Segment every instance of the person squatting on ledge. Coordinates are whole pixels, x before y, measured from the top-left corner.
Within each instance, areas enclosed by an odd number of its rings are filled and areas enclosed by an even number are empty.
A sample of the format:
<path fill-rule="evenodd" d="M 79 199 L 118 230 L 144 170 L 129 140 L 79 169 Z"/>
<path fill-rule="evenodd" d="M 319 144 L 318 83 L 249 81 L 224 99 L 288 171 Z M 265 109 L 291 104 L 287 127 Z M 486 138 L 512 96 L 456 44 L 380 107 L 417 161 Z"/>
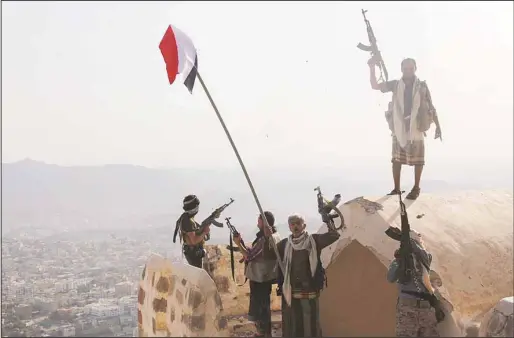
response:
<path fill-rule="evenodd" d="M 277 263 L 277 258 L 271 243 L 270 238 L 272 236 L 279 240 L 277 231 L 274 225 L 275 221 L 274 216 L 270 211 L 264 212 L 269 227 L 266 226 L 260 214 L 257 220 L 258 233 L 250 248 L 241 245 L 241 235 L 233 235 L 234 241 L 243 255 L 245 263 L 245 276 L 250 282 L 250 297 L 248 319 L 254 322 L 257 330 L 256 337 L 271 337 L 271 298 L 272 284 L 276 283 L 277 273 L 278 268 Z"/>
<path fill-rule="evenodd" d="M 284 263 L 285 272 L 279 271 L 278 284 L 282 292 L 282 325 L 283 337 L 322 337 L 319 315 L 319 295 L 325 284 L 325 271 L 322 266 L 320 257 L 322 249 L 335 242 L 341 236 L 334 229 L 322 234 L 308 234 L 304 218 L 298 215 L 293 215 L 288 218 L 288 222 L 291 235 L 277 244 L 279 253 Z"/>
<path fill-rule="evenodd" d="M 206 235 L 209 233 L 210 229 L 209 225 L 204 228 L 202 232 L 198 234 L 197 231 L 201 225 L 193 218 L 198 214 L 200 202 L 196 195 L 187 195 L 183 201 L 183 208 L 184 212 L 177 221 L 177 226 L 181 233 L 181 241 L 183 241 L 183 252 L 186 259 L 189 264 L 198 268 L 202 268 L 203 258 L 205 254 L 204 244 Z"/>
<path fill-rule="evenodd" d="M 401 256 L 398 249 L 395 252 L 395 258 L 392 262 L 388 270 L 387 279 L 390 283 L 398 282 L 399 296 L 397 301 L 396 322 L 396 336 L 401 337 L 439 337 L 437 326 L 436 312 L 429 302 L 426 298 L 434 293 L 429 278 L 430 267 L 432 260 L 432 255 L 426 250 L 420 234 L 412 230 L 410 232 L 414 270 L 410 279 L 407 283 L 403 284 L 399 283 L 399 269 Z"/>

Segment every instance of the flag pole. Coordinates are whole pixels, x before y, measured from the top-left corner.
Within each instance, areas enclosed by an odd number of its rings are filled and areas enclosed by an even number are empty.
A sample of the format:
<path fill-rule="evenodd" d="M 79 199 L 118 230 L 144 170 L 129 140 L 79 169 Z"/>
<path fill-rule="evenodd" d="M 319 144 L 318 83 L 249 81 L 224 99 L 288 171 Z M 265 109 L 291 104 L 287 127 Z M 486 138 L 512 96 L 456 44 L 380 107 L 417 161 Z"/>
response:
<path fill-rule="evenodd" d="M 216 114 L 223 128 L 228 139 L 237 158 L 241 168 L 244 174 L 258 208 L 262 219 L 268 228 L 269 226 L 268 222 L 251 180 L 245 166 L 239 153 L 228 129 L 218 109 L 211 96 L 209 91 L 206 86 L 200 74 L 196 68 L 197 72 L 197 77 L 210 102 L 210 103 Z M 283 272 L 285 272 L 285 267 L 284 269 L 283 263 L 280 257 L 275 240 L 272 235 L 270 239 L 278 261 L 279 265 Z"/>

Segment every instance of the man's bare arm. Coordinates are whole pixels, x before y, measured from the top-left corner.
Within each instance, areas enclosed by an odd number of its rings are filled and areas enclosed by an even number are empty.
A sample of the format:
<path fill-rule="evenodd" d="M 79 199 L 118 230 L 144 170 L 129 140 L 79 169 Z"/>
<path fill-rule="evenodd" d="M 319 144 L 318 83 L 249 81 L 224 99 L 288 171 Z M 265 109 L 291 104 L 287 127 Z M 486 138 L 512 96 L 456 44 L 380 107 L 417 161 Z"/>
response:
<path fill-rule="evenodd" d="M 200 243 L 204 240 L 205 236 L 205 235 L 208 231 L 208 227 L 206 227 L 202 233 L 201 235 L 198 235 L 194 232 L 186 232 L 185 235 L 187 238 L 186 244 L 191 245 L 195 245 Z"/>
<path fill-rule="evenodd" d="M 376 76 L 375 65 L 370 65 L 370 80 L 371 88 L 375 90 L 379 90 L 381 89 L 379 84 L 378 84 Z"/>
<path fill-rule="evenodd" d="M 436 126 L 436 128 L 439 128 L 440 130 L 440 126 L 437 113 L 435 113 L 433 119 Z"/>
<path fill-rule="evenodd" d="M 375 90 L 379 90 L 383 93 L 392 92 L 395 90 L 397 83 L 395 80 L 378 83 L 376 76 L 375 65 L 372 59 L 368 62 L 368 63 L 370 70 L 370 82 L 371 88 Z"/>

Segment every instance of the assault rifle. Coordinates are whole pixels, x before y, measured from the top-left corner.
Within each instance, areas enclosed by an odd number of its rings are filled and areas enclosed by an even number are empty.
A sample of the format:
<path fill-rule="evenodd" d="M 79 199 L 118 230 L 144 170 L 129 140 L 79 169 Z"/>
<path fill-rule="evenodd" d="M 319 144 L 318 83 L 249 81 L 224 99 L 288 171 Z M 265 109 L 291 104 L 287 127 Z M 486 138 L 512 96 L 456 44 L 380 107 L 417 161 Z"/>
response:
<path fill-rule="evenodd" d="M 231 224 L 230 219 L 231 221 L 231 217 L 228 217 L 224 220 L 226 220 L 227 227 L 229 228 L 231 236 L 230 235 L 231 242 L 230 246 L 232 247 L 232 236 L 239 236 L 240 234 L 235 227 Z M 243 246 L 243 248 L 246 248 L 246 246 L 243 240 L 241 238 L 241 246 Z"/>
<path fill-rule="evenodd" d="M 317 197 L 318 211 L 322 218 L 323 223 L 325 223 L 329 229 L 334 230 L 338 230 L 344 227 L 345 224 L 343 215 L 337 206 L 341 199 L 341 194 L 336 194 L 332 200 L 333 201 L 328 201 L 323 195 L 319 186 L 314 189 L 314 191 L 317 191 Z M 341 225 L 336 229 L 334 219 L 339 217 L 341 221 Z M 331 213 L 332 210 L 336 213 Z"/>
<path fill-rule="evenodd" d="M 216 226 L 216 227 L 223 228 L 223 223 L 216 221 L 216 218 L 220 217 L 221 213 L 230 205 L 235 201 L 231 197 L 229 202 L 224 204 L 216 209 L 203 221 L 201 223 L 199 227 L 196 231 L 196 235 L 201 235 L 205 228 L 206 227 L 212 224 Z M 206 234 L 205 239 L 206 241 L 210 239 L 210 234 Z"/>
<path fill-rule="evenodd" d="M 235 270 L 234 251 L 233 240 L 233 236 L 240 236 L 240 234 L 236 229 L 231 223 L 230 221 L 231 217 L 228 217 L 224 220 L 226 220 L 227 227 L 228 227 L 230 231 L 229 240 L 229 245 L 231 264 L 231 270 L 233 279 L 235 282 Z M 246 246 L 242 238 L 241 237 L 240 242 L 242 247 L 246 250 Z M 243 258 L 238 262 L 241 263 L 244 261 L 244 258 Z"/>
<path fill-rule="evenodd" d="M 377 65 L 380 71 L 380 80 L 388 81 L 388 72 L 380 52 L 377 45 L 377 41 L 370 23 L 366 16 L 367 10 L 361 9 L 362 13 L 366 27 L 369 42 L 370 46 L 360 43 L 356 46 L 361 50 L 371 53 L 372 57 L 374 57 L 377 61 Z"/>
<path fill-rule="evenodd" d="M 398 251 L 399 256 L 398 263 L 399 263 L 398 272 L 399 276 L 398 281 L 403 284 L 411 281 L 415 272 L 412 244 L 410 237 L 410 226 L 405 205 L 401 196 L 403 191 L 399 193 L 400 212 L 401 220 L 401 230 L 395 227 L 390 226 L 385 232 L 389 237 L 397 241 L 400 241 L 400 247 Z M 437 322 L 440 322 L 444 320 L 445 316 L 441 303 L 435 294 L 429 293 L 430 294 L 413 292 L 412 294 L 423 299 L 427 300 L 434 309 Z M 430 271 L 428 267 L 426 267 L 428 271 Z M 405 292 L 410 294 L 412 292 Z"/>
<path fill-rule="evenodd" d="M 401 259 L 399 261 L 399 282 L 403 284 L 411 280 L 414 267 L 414 264 L 412 256 L 413 251 L 412 248 L 412 244 L 410 238 L 410 226 L 407 213 L 406 208 L 401 196 L 402 192 L 398 194 L 399 198 L 401 222 L 401 230 L 395 227 L 390 226 L 385 232 L 389 237 L 397 241 L 400 241 L 399 255 Z"/>

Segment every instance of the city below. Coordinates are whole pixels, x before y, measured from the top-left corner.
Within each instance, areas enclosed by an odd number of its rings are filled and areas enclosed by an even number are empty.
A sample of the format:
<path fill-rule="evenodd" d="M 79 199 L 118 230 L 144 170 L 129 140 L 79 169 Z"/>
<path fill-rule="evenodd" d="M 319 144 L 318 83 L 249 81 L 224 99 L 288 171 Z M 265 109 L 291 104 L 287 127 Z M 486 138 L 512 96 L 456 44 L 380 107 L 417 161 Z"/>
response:
<path fill-rule="evenodd" d="M 64 336 L 101 337 L 128 337 L 137 336 L 137 286 L 145 263 L 152 251 L 176 261 L 182 261 L 178 244 L 172 245 L 171 236 L 161 236 L 158 242 L 150 243 L 139 236 L 117 236 L 113 234 L 105 235 L 103 239 L 94 240 L 78 238 L 74 240 L 56 240 L 57 235 L 44 238 L 35 238 L 32 232 L 18 231 L 15 237 L 3 237 L 2 242 L 2 337 Z"/>

